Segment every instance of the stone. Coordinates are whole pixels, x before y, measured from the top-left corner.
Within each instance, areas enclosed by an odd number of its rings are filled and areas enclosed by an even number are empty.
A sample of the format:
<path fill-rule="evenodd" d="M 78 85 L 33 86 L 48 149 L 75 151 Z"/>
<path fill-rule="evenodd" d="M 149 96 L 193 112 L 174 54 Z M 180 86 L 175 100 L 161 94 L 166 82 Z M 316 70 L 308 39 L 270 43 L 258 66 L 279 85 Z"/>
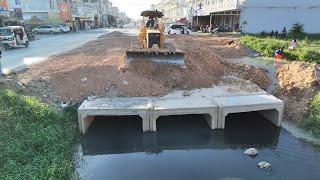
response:
<path fill-rule="evenodd" d="M 188 91 L 184 91 L 183 94 L 184 97 L 189 96 L 192 94 Z"/>
<path fill-rule="evenodd" d="M 259 153 L 258 152 L 255 148 L 250 148 L 246 150 L 245 150 L 244 154 L 250 156 L 255 156 Z"/>
<path fill-rule="evenodd" d="M 63 109 L 69 107 L 70 103 L 71 102 L 61 102 L 61 106 Z"/>
<path fill-rule="evenodd" d="M 123 84 L 126 85 L 130 84 L 126 81 L 124 80 L 123 80 Z"/>
<path fill-rule="evenodd" d="M 84 77 L 86 78 L 82 78 L 81 81 L 83 82 L 87 82 L 88 80 L 88 78 Z"/>

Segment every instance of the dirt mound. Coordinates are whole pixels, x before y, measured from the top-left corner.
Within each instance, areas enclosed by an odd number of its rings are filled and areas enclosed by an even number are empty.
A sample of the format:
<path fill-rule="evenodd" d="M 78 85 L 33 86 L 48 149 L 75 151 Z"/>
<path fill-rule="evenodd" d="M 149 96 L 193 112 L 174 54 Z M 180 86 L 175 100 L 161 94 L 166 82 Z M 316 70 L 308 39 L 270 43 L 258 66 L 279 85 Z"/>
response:
<path fill-rule="evenodd" d="M 230 64 L 227 66 L 231 67 L 230 69 L 231 73 L 233 73 L 239 77 L 250 81 L 254 83 L 264 90 L 268 90 L 266 89 L 271 85 L 272 81 L 271 80 L 268 76 L 267 73 L 267 71 L 261 68 L 256 67 L 248 65 L 240 64 Z"/>
<path fill-rule="evenodd" d="M 229 65 L 223 62 L 224 57 L 219 54 L 221 50 L 218 48 L 231 48 L 233 52 L 240 52 L 232 45 L 227 45 L 228 42 L 234 38 L 199 38 L 196 36 L 175 36 L 168 39 L 168 43 L 172 43 L 176 47 L 185 52 L 185 57 L 186 69 L 175 65 L 161 64 L 150 61 L 135 59 L 129 65 L 125 65 L 125 52 L 129 42 L 136 42 L 138 38 L 125 35 L 120 32 L 114 32 L 103 36 L 73 51 L 53 57 L 49 60 L 32 67 L 25 72 L 19 75 L 18 79 L 22 82 L 37 87 L 46 97 L 46 89 L 50 89 L 62 101 L 81 102 L 89 96 L 95 95 L 99 96 L 118 97 L 163 96 L 175 90 L 187 90 L 212 87 L 213 84 L 217 84 L 222 77 L 229 74 L 234 69 L 241 69 L 239 73 L 241 77 L 251 80 L 262 87 L 266 86 L 265 74 L 259 70 L 248 67 L 235 67 Z M 243 88 L 248 83 L 244 83 L 242 88 L 240 83 L 240 89 L 250 91 L 256 91 L 256 88 L 250 89 Z"/>
<path fill-rule="evenodd" d="M 316 72 L 316 65 L 304 62 L 290 62 L 284 65 L 278 69 L 277 74 L 279 81 L 279 86 L 276 91 L 275 94 L 281 99 L 285 102 L 285 118 L 296 121 L 302 121 L 305 117 L 309 115 L 309 107 L 310 103 L 319 90 L 319 85 L 317 81 Z"/>

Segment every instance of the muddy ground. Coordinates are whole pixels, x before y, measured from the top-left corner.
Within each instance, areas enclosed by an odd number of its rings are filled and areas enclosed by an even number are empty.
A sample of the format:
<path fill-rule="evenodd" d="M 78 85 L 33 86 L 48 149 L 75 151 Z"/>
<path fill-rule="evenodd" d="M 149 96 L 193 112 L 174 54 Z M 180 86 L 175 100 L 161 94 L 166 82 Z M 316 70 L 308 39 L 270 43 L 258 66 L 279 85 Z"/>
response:
<path fill-rule="evenodd" d="M 49 60 L 34 66 L 25 71 L 18 74 L 10 76 L 11 79 L 17 79 L 22 86 L 32 91 L 27 93 L 35 94 L 46 102 L 69 101 L 76 103 L 80 102 L 92 95 L 114 97 L 163 96 L 175 90 L 187 90 L 210 87 L 214 84 L 221 83 L 224 76 L 231 75 L 237 76 L 252 81 L 264 89 L 271 83 L 264 70 L 250 66 L 236 65 L 230 64 L 224 61 L 225 58 L 236 57 L 242 57 L 246 55 L 246 49 L 238 44 L 236 38 L 232 37 L 210 37 L 188 36 L 170 36 L 167 41 L 185 52 L 185 57 L 186 69 L 175 65 L 161 64 L 137 59 L 128 65 L 125 64 L 125 52 L 132 42 L 136 43 L 137 38 L 119 32 L 115 32 L 103 36 L 75 50 L 53 57 Z M 235 43 L 228 45 L 230 41 L 235 41 Z M 252 91 L 252 87 L 248 87 L 248 91 Z"/>

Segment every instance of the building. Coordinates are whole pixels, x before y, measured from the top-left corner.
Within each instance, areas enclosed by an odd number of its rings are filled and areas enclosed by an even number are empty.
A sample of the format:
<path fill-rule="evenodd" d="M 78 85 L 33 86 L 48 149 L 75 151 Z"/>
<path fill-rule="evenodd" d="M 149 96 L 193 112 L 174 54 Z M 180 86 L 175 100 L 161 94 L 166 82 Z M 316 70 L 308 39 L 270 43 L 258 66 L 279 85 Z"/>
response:
<path fill-rule="evenodd" d="M 281 31 L 284 27 L 291 28 L 293 24 L 298 23 L 304 24 L 304 28 L 305 32 L 310 33 L 320 33 L 320 25 L 319 21 L 320 13 L 320 0 L 280 0 L 282 1 L 272 0 L 265 1 L 257 0 L 245 0 L 240 9 L 241 10 L 240 23 L 243 27 L 242 30 L 249 33 L 259 33 L 263 31 L 268 32 L 272 30 L 276 30 Z"/>
<path fill-rule="evenodd" d="M 72 0 L 72 13 L 75 29 L 84 29 L 102 27 L 106 27 L 108 24 L 108 13 L 110 9 L 110 5 L 113 5 L 108 1 L 110 0 Z"/>
<path fill-rule="evenodd" d="M 13 17 L 27 22 L 33 17 L 36 17 L 42 20 L 43 23 L 48 24 L 61 24 L 66 23 L 66 22 L 71 20 L 71 15 L 70 11 L 71 7 L 71 1 L 69 0 L 40 0 L 42 1 L 36 0 L 7 0 L 8 4 L 8 9 Z"/>
<path fill-rule="evenodd" d="M 155 5 L 152 5 L 151 9 L 156 9 L 163 12 L 166 23 L 172 23 L 180 20 L 181 19 L 188 18 L 188 7 L 186 3 L 186 0 L 162 0 L 161 2 Z"/>
<path fill-rule="evenodd" d="M 272 30 L 282 31 L 283 27 L 291 28 L 293 24 L 298 23 L 304 24 L 305 33 L 320 33 L 320 24 L 314 22 L 317 22 L 317 17 L 320 17 L 320 0 L 240 0 L 191 0 L 187 2 L 190 8 L 189 11 L 191 16 L 193 16 L 193 25 L 200 25 L 205 26 L 207 25 L 215 27 L 220 26 L 228 27 L 234 31 L 239 30 L 249 33 L 259 33 L 263 31 L 268 32 Z"/>

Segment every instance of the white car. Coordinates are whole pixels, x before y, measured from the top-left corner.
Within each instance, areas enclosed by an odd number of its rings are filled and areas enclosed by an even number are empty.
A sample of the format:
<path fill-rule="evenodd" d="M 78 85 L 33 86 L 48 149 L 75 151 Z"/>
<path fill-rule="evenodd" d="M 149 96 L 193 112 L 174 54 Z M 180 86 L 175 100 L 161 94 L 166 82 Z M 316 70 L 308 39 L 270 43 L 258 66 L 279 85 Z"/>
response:
<path fill-rule="evenodd" d="M 58 25 L 56 26 L 60 31 L 62 33 L 67 33 L 71 31 L 69 27 L 62 25 Z"/>
<path fill-rule="evenodd" d="M 61 32 L 60 29 L 54 26 L 50 25 L 41 25 L 31 31 L 34 32 L 36 34 L 56 34 Z"/>
<path fill-rule="evenodd" d="M 173 34 L 190 34 L 193 32 L 184 25 L 174 24 L 173 24 L 169 26 L 169 28 L 168 26 L 166 32 L 168 32 L 166 33 L 170 35 Z"/>

